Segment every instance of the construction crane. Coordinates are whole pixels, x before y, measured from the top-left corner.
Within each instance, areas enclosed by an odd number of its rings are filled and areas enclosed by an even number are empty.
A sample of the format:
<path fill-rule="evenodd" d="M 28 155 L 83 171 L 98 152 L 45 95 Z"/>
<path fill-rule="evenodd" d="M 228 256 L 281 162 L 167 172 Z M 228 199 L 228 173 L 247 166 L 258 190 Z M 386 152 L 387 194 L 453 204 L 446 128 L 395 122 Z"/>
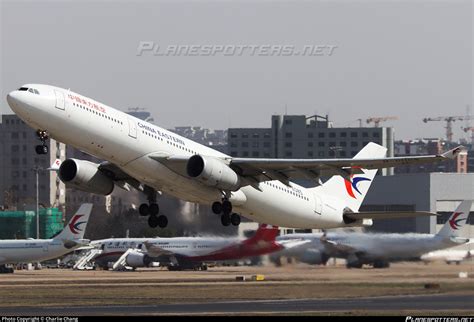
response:
<path fill-rule="evenodd" d="M 453 140 L 453 132 L 452 128 L 453 122 L 458 121 L 466 120 L 470 120 L 474 119 L 474 117 L 472 116 L 467 115 L 465 116 L 446 116 L 431 118 L 424 118 L 423 121 L 425 123 L 432 121 L 445 121 L 446 123 L 446 128 L 445 126 L 446 132 L 446 138 L 448 142 L 452 142 Z"/>
<path fill-rule="evenodd" d="M 371 117 L 366 120 L 366 124 L 367 122 L 368 124 L 373 122 L 374 123 L 374 127 L 379 127 L 380 122 L 384 122 L 390 120 L 398 120 L 398 117 L 394 116 L 388 116 L 384 117 Z"/>
<path fill-rule="evenodd" d="M 471 131 L 471 143 L 474 147 L 474 127 L 463 127 L 463 129 L 462 127 L 463 131 L 467 133 L 469 131 Z"/>

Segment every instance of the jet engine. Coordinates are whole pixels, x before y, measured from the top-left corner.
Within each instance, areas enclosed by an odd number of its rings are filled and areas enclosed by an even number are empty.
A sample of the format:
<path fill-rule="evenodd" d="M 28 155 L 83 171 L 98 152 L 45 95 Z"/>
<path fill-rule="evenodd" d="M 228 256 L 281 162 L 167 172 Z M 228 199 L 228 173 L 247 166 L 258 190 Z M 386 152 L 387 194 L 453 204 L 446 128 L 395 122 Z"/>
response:
<path fill-rule="evenodd" d="M 319 250 L 315 249 L 309 249 L 304 252 L 300 258 L 300 261 L 308 264 L 317 265 L 325 265 L 329 259 L 330 257 L 325 253 Z"/>
<path fill-rule="evenodd" d="M 222 160 L 212 157 L 198 155 L 194 155 L 188 160 L 186 170 L 187 168 L 187 173 L 190 177 L 195 178 L 204 184 L 224 190 L 237 191 L 240 187 L 240 176 Z"/>
<path fill-rule="evenodd" d="M 148 267 L 151 262 L 151 260 L 149 256 L 141 252 L 137 251 L 131 251 L 127 256 L 125 259 L 126 265 L 132 267 Z"/>
<path fill-rule="evenodd" d="M 102 195 L 108 195 L 114 190 L 114 184 L 112 179 L 99 170 L 99 165 L 89 161 L 73 159 L 66 159 L 61 165 L 59 169 L 59 176 L 60 180 L 69 186 L 87 192 Z"/>

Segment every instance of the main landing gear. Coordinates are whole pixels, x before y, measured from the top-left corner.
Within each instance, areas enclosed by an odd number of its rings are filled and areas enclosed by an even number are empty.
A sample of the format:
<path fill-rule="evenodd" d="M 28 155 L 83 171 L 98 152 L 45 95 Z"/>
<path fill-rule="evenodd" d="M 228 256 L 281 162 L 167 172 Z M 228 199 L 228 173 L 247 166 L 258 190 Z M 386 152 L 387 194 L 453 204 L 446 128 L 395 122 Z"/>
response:
<path fill-rule="evenodd" d="M 167 217 L 163 215 L 159 215 L 159 206 L 156 202 L 156 191 L 154 190 L 148 194 L 148 199 L 149 203 L 144 203 L 140 205 L 139 210 L 139 214 L 142 216 L 149 216 L 148 220 L 148 224 L 151 228 L 155 228 L 158 226 L 161 228 L 165 228 L 168 223 Z"/>
<path fill-rule="evenodd" d="M 235 226 L 239 225 L 241 221 L 241 219 L 239 215 L 235 213 L 232 213 L 232 203 L 226 198 L 224 198 L 222 202 L 214 202 L 212 205 L 212 209 L 213 213 L 217 214 L 221 214 L 221 222 L 223 226 L 228 226 L 231 224 Z"/>
<path fill-rule="evenodd" d="M 35 148 L 36 153 L 40 155 L 43 154 L 47 154 L 49 151 L 48 147 L 46 144 L 46 140 L 50 139 L 49 138 L 49 136 L 47 132 L 43 130 L 37 130 L 36 134 L 41 141 L 42 143 L 42 145 L 37 145 Z"/>

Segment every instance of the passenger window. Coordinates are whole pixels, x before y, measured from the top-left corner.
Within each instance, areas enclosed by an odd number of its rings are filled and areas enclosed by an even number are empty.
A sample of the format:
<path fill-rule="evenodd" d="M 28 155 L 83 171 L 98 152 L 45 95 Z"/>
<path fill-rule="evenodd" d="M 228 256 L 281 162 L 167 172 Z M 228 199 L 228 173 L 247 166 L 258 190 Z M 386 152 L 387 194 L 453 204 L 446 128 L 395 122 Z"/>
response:
<path fill-rule="evenodd" d="M 34 93 L 33 89 L 31 88 L 29 88 L 28 91 L 32 93 Z"/>
<path fill-rule="evenodd" d="M 35 94 L 39 95 L 39 91 L 35 89 L 34 90 Z"/>

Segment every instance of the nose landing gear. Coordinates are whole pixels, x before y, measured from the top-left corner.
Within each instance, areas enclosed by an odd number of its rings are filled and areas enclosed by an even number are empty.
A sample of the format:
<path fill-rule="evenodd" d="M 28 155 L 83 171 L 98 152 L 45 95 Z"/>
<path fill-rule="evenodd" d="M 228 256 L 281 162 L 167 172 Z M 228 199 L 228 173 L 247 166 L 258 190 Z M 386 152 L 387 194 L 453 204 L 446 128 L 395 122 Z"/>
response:
<path fill-rule="evenodd" d="M 46 140 L 50 139 L 49 138 L 49 136 L 47 132 L 43 130 L 37 130 L 36 134 L 41 141 L 42 143 L 41 145 L 37 145 L 35 148 L 36 153 L 40 155 L 43 154 L 47 154 L 49 151 L 49 149 L 47 145 L 46 144 Z"/>

